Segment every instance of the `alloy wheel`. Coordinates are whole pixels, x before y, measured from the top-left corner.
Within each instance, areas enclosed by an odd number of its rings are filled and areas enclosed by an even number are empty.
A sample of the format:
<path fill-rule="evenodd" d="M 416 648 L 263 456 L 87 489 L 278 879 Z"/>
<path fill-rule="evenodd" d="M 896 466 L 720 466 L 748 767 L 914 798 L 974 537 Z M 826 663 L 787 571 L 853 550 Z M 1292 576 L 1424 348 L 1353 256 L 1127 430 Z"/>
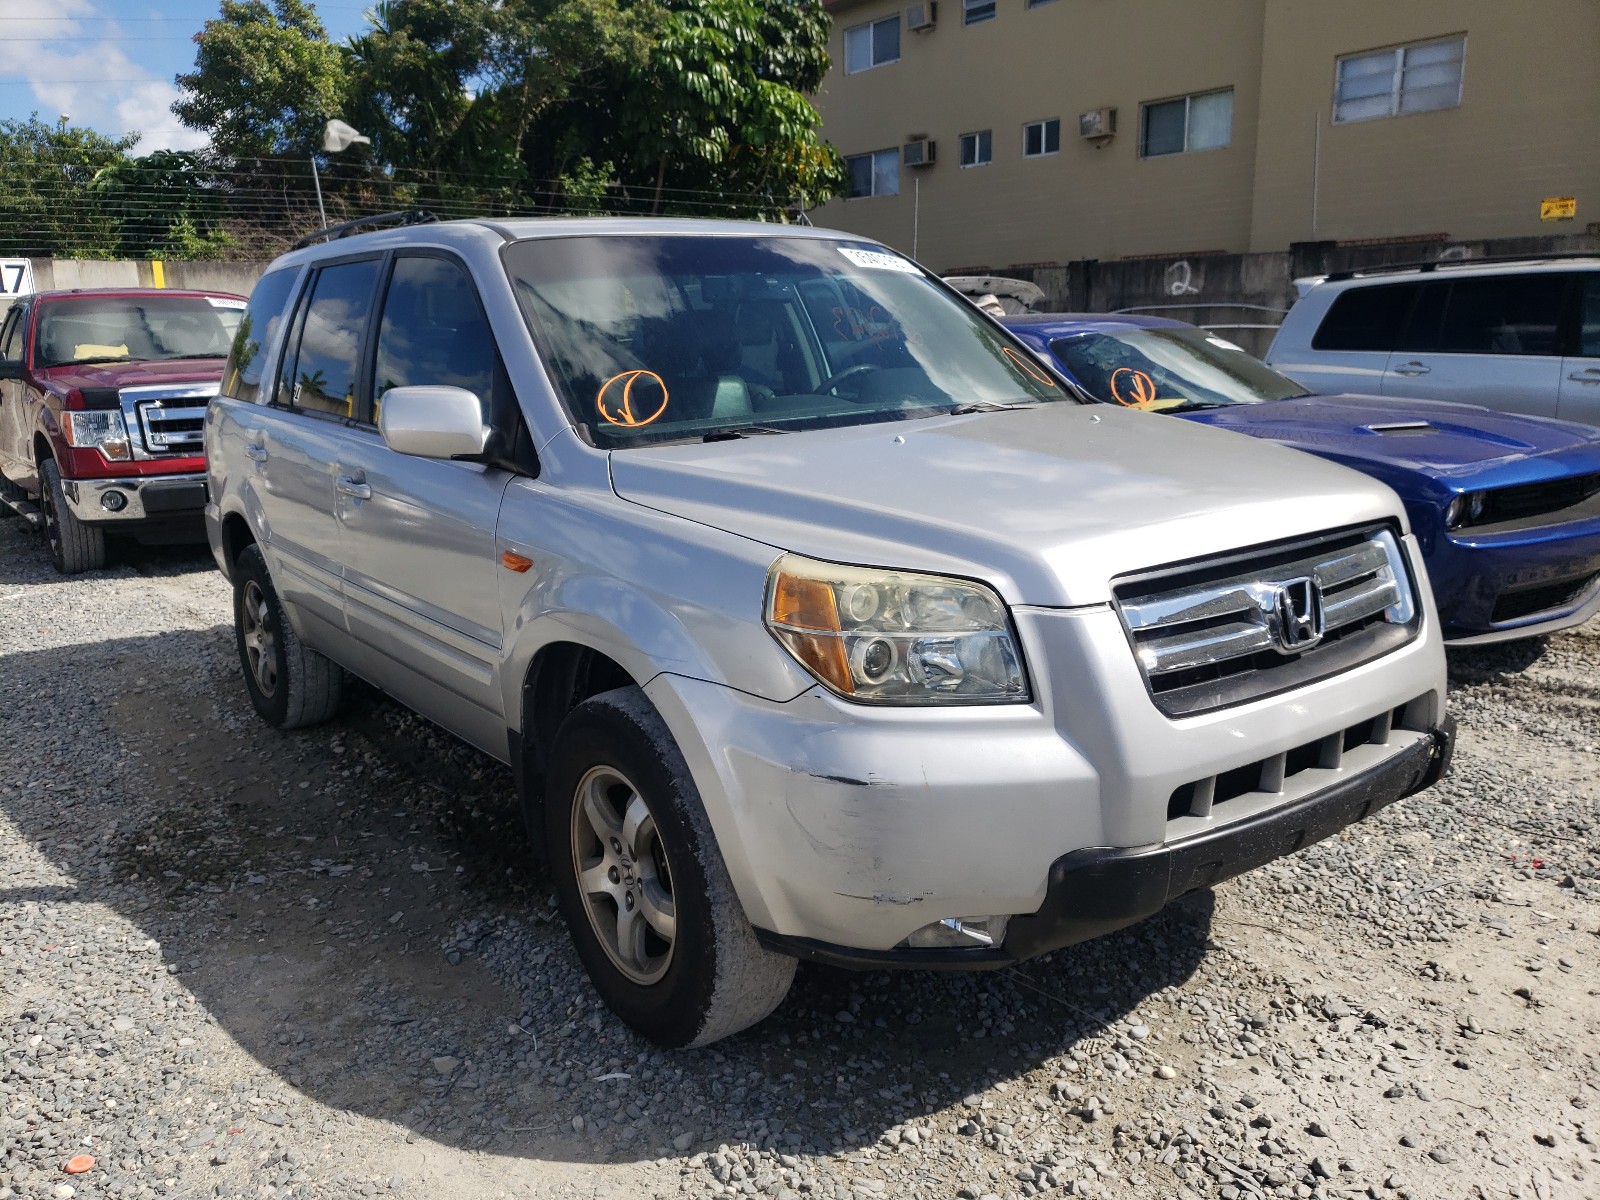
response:
<path fill-rule="evenodd" d="M 267 698 L 275 693 L 277 678 L 276 642 L 269 603 L 263 590 L 255 580 L 249 580 L 245 585 L 242 598 L 241 635 L 249 670 L 260 693 Z"/>
<path fill-rule="evenodd" d="M 600 765 L 589 770 L 577 784 L 571 819 L 571 854 L 579 895 L 589 922 L 612 963 L 632 982 L 647 986 L 660 980 L 671 964 L 676 937 L 676 916 L 666 855 L 654 817 L 639 790 L 615 768 Z"/>

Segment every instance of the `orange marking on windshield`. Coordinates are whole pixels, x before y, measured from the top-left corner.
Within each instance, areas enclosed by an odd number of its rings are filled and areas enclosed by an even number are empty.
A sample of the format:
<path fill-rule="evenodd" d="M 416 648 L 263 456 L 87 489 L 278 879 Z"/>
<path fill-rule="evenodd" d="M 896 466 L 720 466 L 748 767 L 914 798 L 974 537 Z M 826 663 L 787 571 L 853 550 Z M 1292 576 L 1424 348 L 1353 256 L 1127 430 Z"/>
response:
<path fill-rule="evenodd" d="M 1156 386 L 1149 373 L 1123 366 L 1111 374 L 1110 387 L 1113 399 L 1123 406 L 1145 409 L 1156 401 Z"/>
<path fill-rule="evenodd" d="M 661 376 L 649 370 L 637 369 L 619 373 L 606 380 L 600 387 L 596 401 L 599 414 L 608 423 L 624 427 L 635 428 L 647 425 L 661 417 L 668 406 L 669 392 Z M 650 415 L 641 417 L 634 412 L 632 402 L 632 388 L 640 377 L 647 377 L 659 386 L 662 394 L 659 406 Z M 607 403 L 608 392 L 612 392 L 619 381 L 623 384 L 620 397 L 620 404 L 613 408 L 608 408 Z"/>
<path fill-rule="evenodd" d="M 1002 347 L 1003 353 L 1021 368 L 1030 378 L 1047 387 L 1055 387 L 1055 383 L 1041 368 L 1032 362 L 1025 356 L 1008 347 Z"/>

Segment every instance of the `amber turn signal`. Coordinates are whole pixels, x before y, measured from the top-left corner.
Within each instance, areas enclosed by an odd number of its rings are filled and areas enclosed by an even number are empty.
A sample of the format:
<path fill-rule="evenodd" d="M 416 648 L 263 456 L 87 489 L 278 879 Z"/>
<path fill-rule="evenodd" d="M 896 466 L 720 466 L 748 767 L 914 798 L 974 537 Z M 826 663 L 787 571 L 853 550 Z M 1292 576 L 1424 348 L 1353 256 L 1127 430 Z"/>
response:
<path fill-rule="evenodd" d="M 533 566 L 533 560 L 529 558 L 511 551 L 504 551 L 501 557 L 502 567 L 517 573 L 525 573 Z"/>
<path fill-rule="evenodd" d="M 773 578 L 769 624 L 774 633 L 796 658 L 819 678 L 840 693 L 849 694 L 856 690 L 848 663 L 839 620 L 836 597 L 832 585 L 824 581 L 780 572 Z"/>

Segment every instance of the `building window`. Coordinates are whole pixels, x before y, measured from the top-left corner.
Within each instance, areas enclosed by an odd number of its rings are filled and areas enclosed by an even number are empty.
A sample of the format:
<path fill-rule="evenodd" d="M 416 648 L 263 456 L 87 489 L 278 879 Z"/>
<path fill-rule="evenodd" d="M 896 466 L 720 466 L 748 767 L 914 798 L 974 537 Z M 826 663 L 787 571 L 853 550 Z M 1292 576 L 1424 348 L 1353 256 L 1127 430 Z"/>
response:
<path fill-rule="evenodd" d="M 1454 37 L 1344 57 L 1337 60 L 1334 117 L 1335 122 L 1351 122 L 1459 106 L 1461 100 L 1465 36 Z"/>
<path fill-rule="evenodd" d="M 969 167 L 986 165 L 992 161 L 992 131 L 986 130 L 960 135 L 960 166 Z"/>
<path fill-rule="evenodd" d="M 1027 8 L 1039 7 L 1054 2 L 1054 0 L 1027 0 Z"/>
<path fill-rule="evenodd" d="M 963 24 L 969 25 L 989 20 L 995 17 L 997 8 L 996 0 L 963 0 L 964 7 L 963 16 Z"/>
<path fill-rule="evenodd" d="M 1060 146 L 1060 122 L 1058 118 L 1024 124 L 1023 130 L 1023 157 L 1034 157 L 1058 153 Z"/>
<path fill-rule="evenodd" d="M 897 61 L 900 57 L 900 19 L 898 14 L 892 17 L 850 28 L 845 31 L 845 73 L 852 74 Z"/>
<path fill-rule="evenodd" d="M 896 147 L 870 153 L 847 157 L 845 161 L 850 177 L 848 198 L 896 195 L 899 189 L 900 152 Z"/>
<path fill-rule="evenodd" d="M 1149 157 L 1222 148 L 1230 144 L 1234 92 L 1230 89 L 1190 95 L 1170 100 L 1141 105 L 1141 156 Z"/>

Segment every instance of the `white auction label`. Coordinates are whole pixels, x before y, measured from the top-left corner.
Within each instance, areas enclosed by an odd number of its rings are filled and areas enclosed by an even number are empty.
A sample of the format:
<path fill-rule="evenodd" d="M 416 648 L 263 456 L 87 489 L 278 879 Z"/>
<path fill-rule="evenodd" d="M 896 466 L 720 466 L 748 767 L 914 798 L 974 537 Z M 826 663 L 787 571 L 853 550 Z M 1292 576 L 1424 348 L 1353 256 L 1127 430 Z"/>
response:
<path fill-rule="evenodd" d="M 909 260 L 894 254 L 844 247 L 839 247 L 840 253 L 857 266 L 870 269 L 889 270 L 912 274 L 921 274 L 921 269 Z"/>

